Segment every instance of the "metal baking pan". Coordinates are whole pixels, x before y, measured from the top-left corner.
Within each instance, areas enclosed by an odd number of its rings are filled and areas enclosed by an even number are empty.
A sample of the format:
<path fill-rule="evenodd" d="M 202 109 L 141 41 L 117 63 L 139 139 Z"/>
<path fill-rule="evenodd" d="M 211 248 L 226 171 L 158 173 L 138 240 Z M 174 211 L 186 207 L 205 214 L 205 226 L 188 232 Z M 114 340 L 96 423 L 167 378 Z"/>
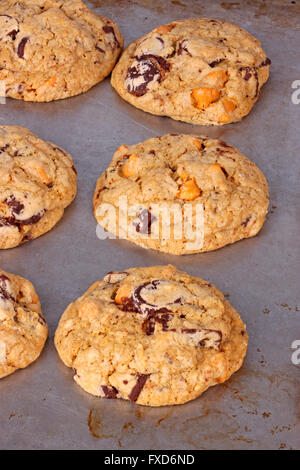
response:
<path fill-rule="evenodd" d="M 127 44 L 157 26 L 174 20 L 198 16 L 219 17 L 240 24 L 260 39 L 267 54 L 272 59 L 271 76 L 252 112 L 240 122 L 218 128 L 195 126 L 144 113 L 121 100 L 111 87 L 108 79 L 81 96 L 50 103 L 29 103 L 8 99 L 0 108 L 1 124 L 21 125 L 67 149 L 73 156 L 78 172 L 78 196 L 58 225 L 47 234 L 21 247 L 0 252 L 0 263 L 2 268 L 30 279 L 36 285 L 50 329 L 50 337 L 40 358 L 33 365 L 0 381 L 0 449 L 11 449 L 287 449 L 300 447 L 299 392 L 300 365 L 292 362 L 292 342 L 300 339 L 299 306 L 299 205 L 300 136 L 296 125 L 300 118 L 300 105 L 292 103 L 292 83 L 299 78 L 300 5 L 298 1 L 246 1 L 234 2 L 178 0 L 126 0 L 122 1 L 102 0 L 88 3 L 92 8 L 118 22 Z M 181 406 L 157 408 L 142 407 L 125 401 L 99 399 L 84 392 L 72 379 L 73 372 L 62 364 L 53 346 L 53 336 L 60 317 L 66 306 L 108 271 L 167 263 L 213 282 L 224 292 L 247 324 L 249 335 L 249 349 L 244 365 L 227 383 L 211 388 L 200 398 Z M 173 256 L 143 249 L 125 241 L 98 239 L 92 209 L 92 198 L 96 179 L 108 165 L 115 149 L 121 144 L 133 144 L 148 138 L 170 132 L 202 134 L 228 141 L 259 165 L 269 181 L 271 199 L 268 220 L 258 236 L 207 254 Z"/>

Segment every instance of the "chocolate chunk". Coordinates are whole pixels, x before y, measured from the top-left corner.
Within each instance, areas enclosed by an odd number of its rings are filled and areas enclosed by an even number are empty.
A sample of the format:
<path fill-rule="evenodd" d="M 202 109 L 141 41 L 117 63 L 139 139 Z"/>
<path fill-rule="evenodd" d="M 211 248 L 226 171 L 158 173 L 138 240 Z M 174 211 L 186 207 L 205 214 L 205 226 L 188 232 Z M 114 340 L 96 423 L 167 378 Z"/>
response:
<path fill-rule="evenodd" d="M 122 310 L 125 312 L 137 312 L 137 310 L 134 303 L 133 302 L 132 298 L 124 298 L 126 299 L 122 299 Z"/>
<path fill-rule="evenodd" d="M 191 58 L 192 56 L 190 52 L 189 52 L 187 47 L 186 44 L 186 39 L 185 39 L 181 41 L 180 41 L 178 45 L 177 53 L 178 55 L 182 55 L 183 52 L 186 52 Z"/>
<path fill-rule="evenodd" d="M 258 96 L 259 92 L 259 83 L 257 70 L 255 68 L 254 72 L 254 76 L 256 81 L 256 89 L 254 97 L 256 98 Z"/>
<path fill-rule="evenodd" d="M 24 243 L 32 240 L 33 238 L 32 234 L 30 232 L 25 235 L 24 236 L 22 239 L 21 243 Z"/>
<path fill-rule="evenodd" d="M 216 59 L 216 60 L 211 62 L 210 64 L 209 62 L 209 66 L 213 68 L 220 63 L 224 61 L 224 59 Z"/>
<path fill-rule="evenodd" d="M 11 217 L 0 217 L 0 226 L 18 226 L 20 230 L 20 225 L 30 225 L 38 222 L 46 211 L 45 209 L 27 219 L 21 220 L 15 216 L 19 216 L 24 209 L 24 204 L 17 200 L 14 195 L 12 195 L 4 201 L 10 209 L 11 213 Z"/>
<path fill-rule="evenodd" d="M 139 215 L 139 222 L 133 224 L 136 228 L 136 232 L 146 234 L 151 234 L 151 227 L 152 223 L 156 220 L 156 217 L 152 216 L 152 214 L 146 209 L 144 209 Z"/>
<path fill-rule="evenodd" d="M 228 144 L 224 141 L 223 140 L 219 140 L 219 144 L 226 148 L 231 149 L 232 149 L 232 146 Z"/>
<path fill-rule="evenodd" d="M 18 22 L 16 19 L 9 15 L 0 15 L 0 41 L 7 36 L 8 36 L 12 38 L 14 41 L 19 30 L 18 26 Z"/>
<path fill-rule="evenodd" d="M 18 215 L 22 212 L 24 208 L 24 204 L 17 200 L 14 195 L 12 195 L 4 201 L 8 206 L 9 207 L 10 207 L 12 214 L 16 214 Z"/>
<path fill-rule="evenodd" d="M 13 41 L 14 40 L 16 39 L 16 36 L 18 32 L 17 30 L 13 30 L 11 31 L 7 34 L 7 35 L 11 37 Z"/>
<path fill-rule="evenodd" d="M 245 227 L 248 225 L 248 224 L 252 216 L 250 215 L 240 224 Z"/>
<path fill-rule="evenodd" d="M 252 76 L 252 71 L 254 70 L 250 67 L 242 67 L 238 70 L 243 71 L 245 71 L 244 80 L 248 81 Z"/>
<path fill-rule="evenodd" d="M 269 65 L 271 65 L 271 60 L 267 57 L 260 65 L 259 67 L 263 67 Z"/>
<path fill-rule="evenodd" d="M 27 37 L 26 37 L 22 38 L 22 39 L 18 45 L 17 52 L 17 53 L 20 58 L 24 58 L 24 52 L 25 46 L 27 42 L 30 39 Z"/>
<path fill-rule="evenodd" d="M 186 329 L 182 329 L 181 332 L 185 334 L 195 334 L 197 331 L 197 329 L 196 329 L 184 328 Z"/>
<path fill-rule="evenodd" d="M 40 324 L 44 326 L 46 323 L 46 321 L 42 314 L 38 313 L 38 321 Z"/>
<path fill-rule="evenodd" d="M 127 89 L 130 93 L 138 97 L 143 96 L 148 90 L 148 84 L 153 81 L 157 81 L 160 83 L 166 71 L 169 71 L 170 67 L 169 63 L 162 57 L 150 54 L 145 54 L 135 58 L 137 63 L 128 69 L 126 77 Z"/>
<path fill-rule="evenodd" d="M 114 42 L 116 46 L 116 47 L 120 48 L 120 44 L 117 38 L 113 27 L 107 25 L 103 27 L 103 31 L 107 34 L 112 34 L 114 38 Z"/>
<path fill-rule="evenodd" d="M 138 375 L 136 384 L 135 385 L 130 393 L 128 397 L 130 401 L 135 402 L 136 402 L 146 382 L 150 375 L 151 374 L 142 374 Z"/>
<path fill-rule="evenodd" d="M 225 176 L 228 177 L 229 176 L 225 168 L 223 167 L 221 167 L 221 169 Z"/>
<path fill-rule="evenodd" d="M 66 156 L 67 154 L 64 150 L 59 147 L 55 146 L 52 146 L 53 150 L 61 152 L 62 154 Z"/>
<path fill-rule="evenodd" d="M 142 329 L 145 333 L 148 336 L 153 335 L 155 330 L 155 319 L 152 317 L 150 317 L 145 319 L 142 325 Z"/>
<path fill-rule="evenodd" d="M 150 304 L 148 304 L 147 303 L 143 298 L 141 295 L 141 291 L 145 288 L 151 289 L 155 290 L 157 287 L 159 281 L 153 280 L 155 281 L 149 282 L 147 282 L 141 285 L 136 288 L 133 294 L 133 300 L 138 310 L 142 313 L 142 310 L 140 310 L 141 305 L 146 303 L 146 304 L 152 307 L 154 307 L 154 305 Z"/>
<path fill-rule="evenodd" d="M 18 226 L 18 223 L 14 217 L 0 217 L 0 227 L 7 226 Z"/>
<path fill-rule="evenodd" d="M 2 274 L 1 276 L 0 274 L 0 298 L 4 299 L 5 300 L 10 300 L 15 301 L 14 297 L 9 293 L 8 289 L 8 285 L 10 281 L 8 277 L 6 275 Z"/>
<path fill-rule="evenodd" d="M 42 210 L 42 211 L 38 213 L 27 219 L 23 220 L 18 220 L 19 224 L 24 225 L 31 225 L 37 223 L 42 217 L 46 211 L 47 210 Z"/>
<path fill-rule="evenodd" d="M 103 49 L 96 45 L 95 48 L 95 49 L 104 54 L 105 52 Z"/>
<path fill-rule="evenodd" d="M 168 323 L 173 317 L 174 316 L 168 313 L 161 313 L 162 309 L 165 312 L 169 312 L 168 309 L 164 308 L 159 310 L 152 310 L 151 308 L 147 310 L 148 314 L 147 318 L 143 321 L 142 327 L 143 331 L 149 336 L 153 334 L 154 334 L 155 328 L 155 322 L 160 323 L 162 326 L 162 330 L 164 331 L 168 331 Z"/>
<path fill-rule="evenodd" d="M 160 315 L 158 314 L 161 312 L 157 312 L 155 316 L 155 321 L 163 325 L 162 326 L 163 331 L 167 331 L 168 329 L 168 323 L 173 317 L 174 316 L 168 313 L 164 313 Z"/>
<path fill-rule="evenodd" d="M 8 147 L 9 149 L 9 144 L 6 144 L 6 145 L 0 148 L 0 153 L 2 153 L 6 151 L 7 149 Z"/>
<path fill-rule="evenodd" d="M 211 348 L 217 350 L 219 349 L 221 344 L 222 338 L 222 332 L 218 330 L 209 329 L 203 328 L 198 329 L 192 328 L 181 328 L 181 333 L 189 335 L 196 336 L 196 338 L 194 341 L 198 342 L 198 346 L 206 348 Z"/>
<path fill-rule="evenodd" d="M 118 390 L 114 387 L 103 385 L 101 387 L 105 396 L 105 398 L 109 399 L 113 399 L 117 398 L 118 392 Z"/>
<path fill-rule="evenodd" d="M 153 280 L 153 281 L 145 283 L 137 287 L 134 291 L 132 295 L 132 299 L 135 306 L 137 310 L 141 313 L 145 315 L 150 315 L 162 313 L 168 313 L 171 311 L 165 306 L 161 306 L 149 303 L 143 296 L 148 292 L 148 294 L 158 289 L 165 281 L 157 280 Z M 173 300 L 169 303 L 167 305 L 178 303 L 182 304 L 182 298 Z M 146 292 L 143 295 L 143 290 Z"/>

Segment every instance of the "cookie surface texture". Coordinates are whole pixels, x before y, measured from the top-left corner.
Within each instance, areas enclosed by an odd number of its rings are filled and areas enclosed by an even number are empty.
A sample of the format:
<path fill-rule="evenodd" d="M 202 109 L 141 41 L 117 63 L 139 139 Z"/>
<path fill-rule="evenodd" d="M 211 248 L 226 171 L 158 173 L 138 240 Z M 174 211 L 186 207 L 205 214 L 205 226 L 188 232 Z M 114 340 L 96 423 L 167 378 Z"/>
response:
<path fill-rule="evenodd" d="M 182 404 L 199 396 L 210 387 L 226 380 L 241 367 L 246 352 L 248 339 L 245 326 L 237 312 L 213 285 L 197 277 L 193 277 L 170 266 L 156 266 L 143 268 L 132 268 L 125 271 L 108 273 L 102 281 L 97 281 L 81 297 L 71 304 L 62 315 L 55 336 L 55 344 L 60 357 L 64 363 L 75 370 L 74 380 L 86 391 L 96 396 L 108 398 L 122 398 L 142 405 L 155 406 Z"/>
<path fill-rule="evenodd" d="M 76 195 L 77 177 L 71 155 L 56 145 L 41 139 L 25 128 L 14 126 L 0 126 L 0 249 L 12 248 L 38 237 L 51 229 L 59 220 L 63 216 L 64 210 L 72 201 Z"/>
<path fill-rule="evenodd" d="M 83 93 L 106 77 L 111 71 L 115 64 L 123 45 L 123 39 L 117 25 L 112 21 L 93 12 L 80 0 L 1 0 L 0 5 L 0 82 L 5 84 L 5 90 L 6 96 L 27 101 L 45 102 L 65 98 Z"/>
<path fill-rule="evenodd" d="M 0 379 L 14 372 L 18 369 L 26 367 L 38 358 L 43 348 L 48 335 L 48 328 L 45 320 L 42 314 L 41 307 L 38 296 L 31 282 L 17 275 L 8 273 L 0 269 Z"/>
<path fill-rule="evenodd" d="M 257 166 L 238 150 L 222 141 L 193 135 L 168 134 L 161 137 L 156 137 L 131 146 L 121 145 L 115 153 L 109 166 L 98 180 L 94 195 L 94 212 L 96 219 L 100 225 L 120 238 L 124 238 L 144 247 L 179 255 L 213 250 L 242 239 L 256 235 L 264 223 L 269 202 L 267 181 Z M 106 211 L 106 207 L 115 208 L 115 213 Z"/>
<path fill-rule="evenodd" d="M 132 43 L 126 48 L 112 74 L 111 83 L 122 98 L 143 111 L 162 116 L 168 116 L 174 119 L 200 125 L 221 125 L 237 121 L 249 113 L 259 96 L 261 88 L 268 78 L 271 61 L 264 52 L 259 41 L 239 26 L 219 19 L 205 18 L 194 18 L 188 20 L 176 21 L 170 24 L 160 26 Z"/>

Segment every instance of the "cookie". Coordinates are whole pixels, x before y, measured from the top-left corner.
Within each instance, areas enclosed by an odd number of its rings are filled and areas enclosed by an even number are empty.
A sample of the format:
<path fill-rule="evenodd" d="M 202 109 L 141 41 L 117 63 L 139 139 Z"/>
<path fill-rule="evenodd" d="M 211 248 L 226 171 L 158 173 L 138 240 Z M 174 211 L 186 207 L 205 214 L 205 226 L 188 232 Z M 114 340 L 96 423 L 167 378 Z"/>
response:
<path fill-rule="evenodd" d="M 7 97 L 30 101 L 47 102 L 80 94 L 86 91 L 106 77 L 112 70 L 123 46 L 123 39 L 117 25 L 110 20 L 93 12 L 80 0 L 22 0 L 17 2 L 13 0 L 2 0 L 0 6 L 0 82 L 3 86 Z"/>
<path fill-rule="evenodd" d="M 178 255 L 183 254 L 209 251 L 257 234 L 265 221 L 268 205 L 268 187 L 266 179 L 257 166 L 238 150 L 222 141 L 194 135 L 167 134 L 161 137 L 156 137 L 131 146 L 121 145 L 115 153 L 109 166 L 97 181 L 94 197 L 94 212 L 97 222 L 108 231 L 120 238 L 124 238 L 144 247 Z"/>
<path fill-rule="evenodd" d="M 126 48 L 113 72 L 111 81 L 112 85 L 122 98 L 143 111 L 162 116 L 168 116 L 174 119 L 200 125 L 221 125 L 239 120 L 249 113 L 259 96 L 262 85 L 267 81 L 271 62 L 261 47 L 260 42 L 241 27 L 223 20 L 207 18 L 194 18 L 160 26 L 132 43 Z"/>
<path fill-rule="evenodd" d="M 0 379 L 12 373 L 18 369 L 26 367 L 38 358 L 45 344 L 48 334 L 48 328 L 42 313 L 41 307 L 38 296 L 31 282 L 17 275 L 8 273 L 0 269 Z"/>
<path fill-rule="evenodd" d="M 143 268 L 132 268 L 124 271 L 108 273 L 102 281 L 97 281 L 78 299 L 69 305 L 61 318 L 55 336 L 55 344 L 60 357 L 65 364 L 75 370 L 74 380 L 85 390 L 94 395 L 107 398 L 122 398 L 143 405 L 156 406 L 182 404 L 199 396 L 209 387 L 225 381 L 241 367 L 246 352 L 248 340 L 245 326 L 236 310 L 228 302 L 217 288 L 204 280 L 179 271 L 174 266 L 155 266 Z"/>
<path fill-rule="evenodd" d="M 25 128 L 14 126 L 0 126 L 0 249 L 11 248 L 38 237 L 51 229 L 59 220 L 63 216 L 64 210 L 72 201 L 75 197 L 77 180 L 76 171 L 70 154 L 56 145 L 42 140 Z"/>

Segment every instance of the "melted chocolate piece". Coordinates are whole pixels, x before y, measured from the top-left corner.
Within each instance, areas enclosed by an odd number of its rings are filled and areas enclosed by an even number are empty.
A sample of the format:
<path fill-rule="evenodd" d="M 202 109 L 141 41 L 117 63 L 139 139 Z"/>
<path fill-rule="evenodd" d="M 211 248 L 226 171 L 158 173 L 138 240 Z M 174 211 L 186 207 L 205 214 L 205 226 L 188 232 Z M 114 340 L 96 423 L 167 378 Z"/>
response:
<path fill-rule="evenodd" d="M 7 226 L 17 226 L 19 225 L 15 218 L 13 217 L 0 217 L 0 227 Z"/>
<path fill-rule="evenodd" d="M 269 65 L 271 65 L 271 60 L 267 57 L 260 65 L 259 67 L 263 67 Z"/>
<path fill-rule="evenodd" d="M 96 45 L 95 48 L 95 49 L 104 54 L 105 54 L 105 51 L 103 49 Z"/>
<path fill-rule="evenodd" d="M 184 46 L 184 44 L 186 40 L 185 39 L 181 41 L 180 40 L 178 47 L 177 53 L 178 55 L 182 55 L 183 52 L 185 52 L 191 57 L 192 57 L 191 53 L 188 50 L 186 46 Z"/>
<path fill-rule="evenodd" d="M 251 218 L 251 215 L 247 217 L 241 224 L 242 226 L 246 227 L 248 224 Z"/>
<path fill-rule="evenodd" d="M 4 201 L 11 210 L 12 214 L 16 214 L 18 215 L 22 212 L 24 208 L 24 204 L 17 200 L 14 195 L 12 195 Z"/>
<path fill-rule="evenodd" d="M 105 398 L 109 399 L 113 399 L 117 398 L 118 392 L 118 391 L 115 387 L 105 386 L 107 385 L 102 385 L 101 387 L 103 392 L 105 396 Z"/>
<path fill-rule="evenodd" d="M 220 63 L 224 61 L 224 59 L 218 59 L 214 61 L 213 60 L 210 64 L 209 62 L 209 66 L 213 68 Z"/>
<path fill-rule="evenodd" d="M 111 34 L 110 33 L 113 35 L 115 44 L 118 48 L 120 48 L 120 44 L 117 38 L 113 27 L 107 25 L 103 27 L 103 31 L 107 34 Z"/>
<path fill-rule="evenodd" d="M 7 149 L 8 147 L 9 149 L 9 144 L 6 144 L 6 145 L 0 148 L 0 153 L 2 153 L 6 151 Z"/>
<path fill-rule="evenodd" d="M 153 335 L 155 330 L 155 319 L 152 317 L 150 317 L 145 319 L 142 325 L 142 329 L 145 333 L 148 336 Z"/>
<path fill-rule="evenodd" d="M 186 334 L 192 335 L 198 333 L 203 333 L 204 337 L 203 339 L 199 341 L 198 345 L 201 347 L 213 348 L 214 349 L 219 349 L 222 339 L 222 332 L 218 330 L 209 329 L 203 328 L 199 329 L 191 328 L 183 328 L 185 329 L 181 329 L 181 333 Z M 219 339 L 213 338 L 217 336 L 217 337 Z M 211 343 L 213 344 L 208 344 Z"/>
<path fill-rule="evenodd" d="M 17 32 L 18 34 L 19 29 L 13 29 L 5 34 L 8 36 L 12 38 L 12 40 L 15 40 L 16 38 Z M 7 15 L 3 14 L 5 15 L 0 15 L 0 17 L 8 18 L 10 21 L 11 19 L 13 20 L 17 23 L 19 22 L 16 19 L 9 15 Z M 0 39 L 1 41 L 1 37 Z"/>
<path fill-rule="evenodd" d="M 22 239 L 21 243 L 24 243 L 32 240 L 33 238 L 32 234 L 30 232 L 26 234 Z"/>
<path fill-rule="evenodd" d="M 22 225 L 31 225 L 37 223 L 42 217 L 46 211 L 47 210 L 42 210 L 42 211 L 38 213 L 27 219 L 18 221 L 19 224 Z"/>
<path fill-rule="evenodd" d="M 197 329 L 185 328 L 186 329 L 182 329 L 181 332 L 187 334 L 195 334 L 197 331 Z"/>
<path fill-rule="evenodd" d="M 10 300 L 15 301 L 14 297 L 10 295 L 7 289 L 7 282 L 9 282 L 9 278 L 5 275 L 4 274 L 0 275 L 0 298 L 4 299 L 5 300 Z"/>
<path fill-rule="evenodd" d="M 238 70 L 243 71 L 245 71 L 244 80 L 248 81 L 252 76 L 252 71 L 254 70 L 250 67 L 242 67 Z"/>
<path fill-rule="evenodd" d="M 127 89 L 130 93 L 138 97 L 143 96 L 148 90 L 147 85 L 154 80 L 155 77 L 158 76 L 158 82 L 160 83 L 166 71 L 169 71 L 170 67 L 169 63 L 162 57 L 150 54 L 145 54 L 135 58 L 138 63 L 137 65 L 134 65 L 128 69 L 126 79 L 133 81 L 133 84 L 128 83 Z M 139 81 L 142 76 L 143 82 L 136 86 L 135 86 L 134 82 L 135 80 Z"/>
<path fill-rule="evenodd" d="M 22 220 L 19 219 L 15 216 L 19 216 L 24 209 L 24 204 L 17 200 L 14 195 L 12 195 L 4 201 L 10 209 L 11 213 L 11 217 L 0 217 L 0 227 L 7 226 L 17 226 L 19 230 L 22 225 L 31 225 L 37 223 L 42 217 L 46 211 L 45 209 L 34 215 L 29 218 Z"/>
<path fill-rule="evenodd" d="M 133 388 L 128 397 L 130 401 L 135 402 L 138 398 L 146 382 L 150 375 L 151 374 L 139 374 L 137 380 L 136 384 Z"/>
<path fill-rule="evenodd" d="M 123 300 L 122 301 L 122 310 L 126 312 L 137 312 L 137 310 L 134 303 L 133 302 L 132 298 L 127 298 Z"/>
<path fill-rule="evenodd" d="M 20 42 L 18 45 L 17 52 L 17 53 L 20 58 L 24 58 L 24 52 L 25 46 L 27 42 L 29 39 L 28 37 L 24 37 Z"/>
<path fill-rule="evenodd" d="M 139 222 L 134 224 L 136 228 L 136 232 L 146 234 L 151 234 L 151 227 L 152 223 L 156 220 L 156 217 L 152 216 L 150 212 L 146 209 L 144 209 L 139 215 Z"/>
<path fill-rule="evenodd" d="M 221 169 L 225 176 L 228 177 L 229 176 L 227 172 L 224 167 L 221 167 Z"/>

